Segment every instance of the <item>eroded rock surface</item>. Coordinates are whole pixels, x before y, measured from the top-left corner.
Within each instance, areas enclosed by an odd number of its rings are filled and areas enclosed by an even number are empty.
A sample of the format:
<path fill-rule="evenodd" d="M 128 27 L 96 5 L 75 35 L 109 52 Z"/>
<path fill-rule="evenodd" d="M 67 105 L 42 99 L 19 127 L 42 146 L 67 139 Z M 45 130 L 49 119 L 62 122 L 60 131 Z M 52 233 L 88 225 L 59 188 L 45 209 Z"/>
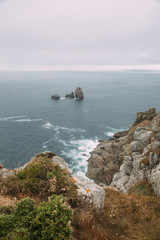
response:
<path fill-rule="evenodd" d="M 96 148 L 91 154 L 91 156 L 88 160 L 88 165 L 87 176 L 95 181 L 95 183 L 102 183 L 108 186 L 111 182 L 114 174 L 118 171 L 123 160 L 123 152 L 122 148 L 127 142 L 127 138 L 126 133 L 128 132 L 124 132 L 123 134 L 116 135 L 116 138 L 112 138 L 112 139 L 108 141 L 104 140 L 100 141 L 100 143 Z"/>
<path fill-rule="evenodd" d="M 67 98 L 74 98 L 74 93 L 73 92 L 69 94 L 67 94 L 64 96 Z"/>
<path fill-rule="evenodd" d="M 82 89 L 80 87 L 76 87 L 78 88 L 75 90 L 75 97 L 82 100 L 84 97 Z"/>
<path fill-rule="evenodd" d="M 97 184 L 102 182 L 123 192 L 127 192 L 135 183 L 143 179 L 145 179 L 151 184 L 155 194 L 160 196 L 160 113 L 156 114 L 155 112 L 155 108 L 153 108 L 143 113 L 138 113 L 136 120 L 130 128 L 128 132 L 120 134 L 121 133 L 115 134 L 114 138 L 107 141 L 101 141 L 97 148 L 93 151 L 89 160 L 87 176 L 93 179 Z"/>
<path fill-rule="evenodd" d="M 51 96 L 51 99 L 58 100 L 60 99 L 60 96 L 56 94 L 55 94 Z"/>
<path fill-rule="evenodd" d="M 81 177 L 72 173 L 74 172 L 69 168 L 67 163 L 61 158 L 57 156 L 55 156 L 52 158 L 52 162 L 56 163 L 60 166 L 59 167 L 66 170 L 77 186 L 78 188 L 77 193 L 78 191 L 78 196 L 79 200 L 82 205 L 86 205 L 89 207 L 94 207 L 98 209 L 104 208 L 103 207 L 104 205 L 105 193 L 104 189 L 96 184 L 92 181 L 90 179 Z"/>

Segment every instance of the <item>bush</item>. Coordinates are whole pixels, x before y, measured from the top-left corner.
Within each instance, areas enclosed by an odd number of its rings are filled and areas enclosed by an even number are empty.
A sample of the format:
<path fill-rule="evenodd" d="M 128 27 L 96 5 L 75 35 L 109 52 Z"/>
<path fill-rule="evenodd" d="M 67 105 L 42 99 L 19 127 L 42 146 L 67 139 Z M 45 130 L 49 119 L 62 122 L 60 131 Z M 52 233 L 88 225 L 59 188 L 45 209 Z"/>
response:
<path fill-rule="evenodd" d="M 50 239 L 59 240 L 68 240 L 71 234 L 71 230 L 69 224 L 70 219 L 71 221 L 71 210 L 64 205 L 64 198 L 61 196 L 57 196 L 53 195 L 49 202 L 42 202 L 39 206 L 35 206 L 34 200 L 28 198 L 20 201 L 17 205 L 14 211 L 11 215 L 0 215 L 0 240 L 4 239 L 11 240 L 21 240 L 19 239 L 28 240 L 52 240 Z"/>
<path fill-rule="evenodd" d="M 53 194 L 63 194 L 63 196 L 67 196 L 69 198 L 74 198 L 76 195 L 76 185 L 71 181 L 69 176 L 67 172 L 59 167 L 58 165 L 54 164 L 51 160 L 44 156 L 38 156 L 22 170 L 18 171 L 17 173 L 10 177 L 6 179 L 0 179 L 0 193 L 4 195 L 8 195 L 18 197 L 23 195 L 32 197 L 36 196 L 36 200 L 38 196 L 40 201 L 45 201 Z"/>

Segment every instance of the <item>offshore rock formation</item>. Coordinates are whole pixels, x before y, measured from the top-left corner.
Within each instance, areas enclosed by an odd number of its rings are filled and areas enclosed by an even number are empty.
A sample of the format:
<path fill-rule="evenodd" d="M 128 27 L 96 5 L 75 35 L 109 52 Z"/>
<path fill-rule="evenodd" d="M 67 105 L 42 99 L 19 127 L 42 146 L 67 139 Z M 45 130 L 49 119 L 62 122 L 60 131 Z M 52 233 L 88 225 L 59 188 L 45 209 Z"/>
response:
<path fill-rule="evenodd" d="M 84 97 L 82 89 L 80 87 L 76 87 L 78 88 L 75 90 L 75 97 L 82 100 Z"/>
<path fill-rule="evenodd" d="M 93 179 L 97 183 L 103 183 L 111 186 L 123 192 L 127 192 L 134 184 L 141 180 L 146 179 L 148 183 L 150 183 L 156 195 L 160 196 L 160 113 L 156 114 L 154 107 L 146 112 L 142 113 L 138 113 L 136 120 L 130 128 L 128 132 L 124 132 L 117 134 L 111 139 L 108 141 L 101 141 L 97 148 L 92 152 L 89 160 L 87 176 Z"/>
<path fill-rule="evenodd" d="M 64 96 L 67 98 L 74 98 L 74 93 L 73 92 L 69 94 L 67 94 Z"/>
<path fill-rule="evenodd" d="M 59 95 L 55 94 L 51 96 L 51 99 L 58 100 L 60 99 Z"/>

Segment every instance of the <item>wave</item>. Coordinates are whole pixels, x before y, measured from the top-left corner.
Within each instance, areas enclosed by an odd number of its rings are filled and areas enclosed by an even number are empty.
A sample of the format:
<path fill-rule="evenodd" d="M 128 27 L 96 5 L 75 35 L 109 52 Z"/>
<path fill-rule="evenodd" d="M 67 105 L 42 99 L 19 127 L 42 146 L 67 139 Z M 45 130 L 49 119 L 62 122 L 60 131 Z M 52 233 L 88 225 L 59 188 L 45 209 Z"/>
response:
<path fill-rule="evenodd" d="M 113 137 L 114 136 L 114 132 L 107 132 L 104 134 L 110 137 Z"/>
<path fill-rule="evenodd" d="M 127 129 L 122 128 L 118 129 L 110 127 L 107 127 L 107 132 L 104 133 L 104 135 L 109 137 L 113 137 L 115 133 L 126 130 Z"/>
<path fill-rule="evenodd" d="M 50 143 L 50 142 L 56 140 L 53 138 L 48 140 L 44 142 L 43 143 L 43 147 L 41 148 L 46 149 L 48 148 L 47 144 Z"/>
<path fill-rule="evenodd" d="M 2 118 L 0 118 L 0 121 L 5 121 L 14 119 L 19 118 L 25 117 L 25 115 L 20 115 L 22 116 L 14 116 Z"/>
<path fill-rule="evenodd" d="M 48 122 L 45 124 L 41 126 L 47 129 L 50 129 L 54 126 L 50 123 Z"/>
<path fill-rule="evenodd" d="M 43 128 L 48 129 L 52 129 L 56 131 L 65 131 L 69 133 L 80 132 L 78 133 L 83 133 L 87 130 L 84 129 L 76 128 L 69 128 L 55 125 L 51 124 L 53 123 L 47 122 L 43 125 L 42 126 Z"/>
<path fill-rule="evenodd" d="M 84 176 L 87 170 L 88 163 L 87 161 L 90 156 L 90 152 L 94 150 L 94 149 L 98 144 L 99 143 L 97 139 L 95 140 L 84 139 L 82 140 L 72 140 L 64 144 L 68 146 L 63 148 L 65 149 L 60 151 L 62 152 L 61 153 L 62 157 L 66 158 L 70 160 L 69 166 L 72 168 L 75 173 L 81 176 Z"/>
<path fill-rule="evenodd" d="M 15 122 L 31 122 L 42 121 L 42 119 L 17 119 L 19 120 L 15 120 Z"/>

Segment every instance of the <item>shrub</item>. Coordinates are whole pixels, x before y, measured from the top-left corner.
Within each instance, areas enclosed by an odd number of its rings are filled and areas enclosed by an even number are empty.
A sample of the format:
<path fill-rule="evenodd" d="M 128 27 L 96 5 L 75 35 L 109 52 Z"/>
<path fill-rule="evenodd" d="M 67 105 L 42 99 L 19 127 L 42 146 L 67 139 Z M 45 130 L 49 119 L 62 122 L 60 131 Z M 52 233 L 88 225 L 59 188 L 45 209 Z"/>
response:
<path fill-rule="evenodd" d="M 13 211 L 13 207 L 11 206 L 1 206 L 0 209 L 0 215 L 3 214 L 11 214 Z"/>
<path fill-rule="evenodd" d="M 71 210 L 64 205 L 64 198 L 61 196 L 55 196 L 55 195 L 51 197 L 49 202 L 42 202 L 39 206 L 35 206 L 34 200 L 28 198 L 20 201 L 17 205 L 14 211 L 11 215 L 0 215 L 0 239 L 15 240 L 21 240 L 19 239 L 28 240 L 52 240 L 50 239 L 59 240 L 68 240 L 71 234 L 71 230 L 69 224 L 70 219 L 71 221 Z"/>
<path fill-rule="evenodd" d="M 16 197 L 20 196 L 25 195 L 32 197 L 36 196 L 36 198 L 38 197 L 40 201 L 45 201 L 53 194 L 63 194 L 63 196 L 67 196 L 69 198 L 76 197 L 76 184 L 71 181 L 69 176 L 67 172 L 59 167 L 58 165 L 54 164 L 51 160 L 44 156 L 38 156 L 22 170 L 19 171 L 14 175 L 6 179 L 0 179 L 0 193 L 4 195 L 16 196 Z"/>

